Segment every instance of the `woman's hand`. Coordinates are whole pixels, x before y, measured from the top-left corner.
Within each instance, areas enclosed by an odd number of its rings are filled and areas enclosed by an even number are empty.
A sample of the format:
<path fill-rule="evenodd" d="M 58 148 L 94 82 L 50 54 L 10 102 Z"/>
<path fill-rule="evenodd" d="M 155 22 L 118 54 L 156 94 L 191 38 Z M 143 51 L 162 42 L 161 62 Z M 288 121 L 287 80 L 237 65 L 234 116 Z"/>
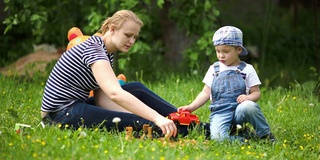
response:
<path fill-rule="evenodd" d="M 164 117 L 160 115 L 157 117 L 156 118 L 154 122 L 158 127 L 160 127 L 163 133 L 164 134 L 170 137 L 172 136 L 176 136 L 177 134 L 177 128 L 173 121 Z"/>

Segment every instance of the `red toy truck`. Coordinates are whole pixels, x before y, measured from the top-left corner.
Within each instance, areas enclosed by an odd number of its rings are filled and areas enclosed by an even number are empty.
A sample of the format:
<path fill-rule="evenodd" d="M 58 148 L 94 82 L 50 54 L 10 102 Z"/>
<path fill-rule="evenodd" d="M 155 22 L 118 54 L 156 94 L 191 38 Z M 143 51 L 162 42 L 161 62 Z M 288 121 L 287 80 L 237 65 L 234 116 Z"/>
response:
<path fill-rule="evenodd" d="M 190 113 L 190 111 L 186 110 L 179 110 L 179 112 L 175 112 L 168 115 L 167 118 L 172 120 L 176 123 L 180 125 L 198 125 L 200 122 L 199 118 L 195 115 Z"/>

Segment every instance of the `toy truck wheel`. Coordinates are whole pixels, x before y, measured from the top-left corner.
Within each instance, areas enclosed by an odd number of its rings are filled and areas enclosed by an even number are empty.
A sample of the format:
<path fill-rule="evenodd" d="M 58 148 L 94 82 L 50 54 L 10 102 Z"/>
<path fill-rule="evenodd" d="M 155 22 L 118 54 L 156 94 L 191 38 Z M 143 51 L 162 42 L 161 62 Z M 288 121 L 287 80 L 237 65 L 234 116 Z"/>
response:
<path fill-rule="evenodd" d="M 173 121 L 176 126 L 178 127 L 180 124 L 178 120 L 175 120 Z"/>
<path fill-rule="evenodd" d="M 172 140 L 177 141 L 178 139 L 178 135 L 180 131 L 180 124 L 178 120 L 175 120 L 173 121 L 176 126 L 178 132 L 176 136 L 175 137 L 171 137 Z"/>
<path fill-rule="evenodd" d="M 194 121 L 191 121 L 189 125 L 189 127 L 193 128 L 198 124 Z"/>
<path fill-rule="evenodd" d="M 176 126 L 178 131 L 180 130 L 180 124 L 178 120 L 175 120 L 173 121 Z"/>

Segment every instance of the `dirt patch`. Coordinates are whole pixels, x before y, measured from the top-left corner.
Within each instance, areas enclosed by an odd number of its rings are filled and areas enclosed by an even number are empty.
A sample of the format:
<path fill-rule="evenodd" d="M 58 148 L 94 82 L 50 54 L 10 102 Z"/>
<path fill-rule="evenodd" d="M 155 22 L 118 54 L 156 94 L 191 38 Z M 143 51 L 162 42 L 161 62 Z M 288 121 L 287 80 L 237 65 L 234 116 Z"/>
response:
<path fill-rule="evenodd" d="M 19 75 L 20 76 L 31 76 L 36 72 L 45 72 L 45 70 L 48 64 L 49 64 L 53 61 L 57 61 L 61 56 L 64 50 L 62 49 L 57 49 L 52 46 L 44 44 L 43 45 L 35 46 L 34 47 L 35 52 L 27 55 L 19 59 L 10 65 L 2 68 L 0 68 L 0 73 L 7 76 Z"/>

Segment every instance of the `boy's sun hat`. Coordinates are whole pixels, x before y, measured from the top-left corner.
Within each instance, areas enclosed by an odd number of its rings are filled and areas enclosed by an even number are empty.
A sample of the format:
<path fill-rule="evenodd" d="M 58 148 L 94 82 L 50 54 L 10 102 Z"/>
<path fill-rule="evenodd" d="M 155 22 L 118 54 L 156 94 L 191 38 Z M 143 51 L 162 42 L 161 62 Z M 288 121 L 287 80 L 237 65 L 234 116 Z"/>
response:
<path fill-rule="evenodd" d="M 214 46 L 220 45 L 224 45 L 239 46 L 242 48 L 242 53 L 241 51 L 240 56 L 244 56 L 248 54 L 247 50 L 243 46 L 243 34 L 241 30 L 240 29 L 233 26 L 226 26 L 219 28 L 214 34 L 212 40 Z"/>

